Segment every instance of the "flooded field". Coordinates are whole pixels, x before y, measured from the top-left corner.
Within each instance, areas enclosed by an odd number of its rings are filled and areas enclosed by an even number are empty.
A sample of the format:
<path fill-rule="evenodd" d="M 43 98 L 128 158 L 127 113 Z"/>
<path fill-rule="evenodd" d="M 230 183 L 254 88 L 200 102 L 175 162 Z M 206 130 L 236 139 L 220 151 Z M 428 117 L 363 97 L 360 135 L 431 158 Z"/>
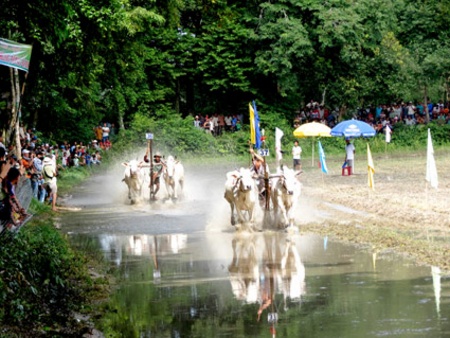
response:
<path fill-rule="evenodd" d="M 389 251 L 380 252 L 332 241 L 325 235 L 311 235 L 298 232 L 269 231 L 249 233 L 237 230 L 229 224 L 229 208 L 222 196 L 226 169 L 215 167 L 188 170 L 185 198 L 175 202 L 163 200 L 164 187 L 160 193 L 161 199 L 151 204 L 146 199 L 140 205 L 129 205 L 119 170 L 92 178 L 73 193 L 60 217 L 61 229 L 76 247 L 103 255 L 117 278 L 118 287 L 111 296 L 109 311 L 103 320 L 105 334 L 118 333 L 123 337 L 410 337 L 450 337 L 450 278 L 435 268 L 417 265 L 410 260 Z M 302 222 L 326 218 L 324 211 L 312 210 L 304 200 L 299 213 L 306 215 Z M 348 214 L 350 220 L 354 215 L 353 210 L 333 205 Z M 260 211 L 257 220 L 263 217 Z"/>

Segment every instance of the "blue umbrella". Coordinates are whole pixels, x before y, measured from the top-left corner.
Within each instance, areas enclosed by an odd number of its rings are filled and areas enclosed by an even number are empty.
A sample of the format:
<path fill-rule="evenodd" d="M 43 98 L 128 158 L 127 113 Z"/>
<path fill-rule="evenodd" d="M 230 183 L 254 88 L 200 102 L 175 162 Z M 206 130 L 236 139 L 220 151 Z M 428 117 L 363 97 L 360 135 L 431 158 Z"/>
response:
<path fill-rule="evenodd" d="M 368 124 L 362 121 L 353 119 L 351 120 L 347 120 L 341 122 L 331 129 L 331 136 L 342 136 L 350 138 L 359 137 L 371 137 L 375 136 L 376 132 L 374 128 Z"/>

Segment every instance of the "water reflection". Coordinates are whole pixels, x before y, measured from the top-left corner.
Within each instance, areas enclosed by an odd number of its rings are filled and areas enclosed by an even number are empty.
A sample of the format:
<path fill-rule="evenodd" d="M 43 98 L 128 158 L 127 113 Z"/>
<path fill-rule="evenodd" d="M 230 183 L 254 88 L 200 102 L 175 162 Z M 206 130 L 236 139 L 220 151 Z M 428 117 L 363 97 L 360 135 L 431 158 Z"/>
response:
<path fill-rule="evenodd" d="M 436 309 L 438 317 L 440 318 L 440 308 L 441 288 L 441 271 L 439 267 L 433 266 L 431 268 L 433 284 L 433 288 L 435 296 Z"/>
<path fill-rule="evenodd" d="M 232 241 L 233 256 L 232 261 L 228 267 L 228 270 L 230 274 L 230 281 L 235 298 L 250 303 L 258 301 L 259 282 L 259 265 L 256 250 L 255 241 L 255 237 L 251 235 L 249 239 L 238 238 L 236 236 Z"/>
<path fill-rule="evenodd" d="M 293 238 L 283 233 L 267 233 L 263 234 L 249 234 L 245 235 L 239 234 L 235 235 L 232 240 L 232 247 L 233 257 L 228 269 L 233 293 L 236 299 L 248 304 L 254 303 L 258 304 L 256 320 L 258 322 L 263 318 L 267 318 L 267 322 L 273 327 L 271 333 L 275 334 L 274 326 L 278 321 L 278 314 L 279 310 L 288 311 L 290 302 L 300 302 L 301 298 L 305 293 L 305 268 Z M 275 298 L 278 294 L 282 296 L 282 303 L 278 304 Z"/>
<path fill-rule="evenodd" d="M 358 337 L 397 336 L 444 337 L 449 331 L 449 278 L 435 269 L 415 266 L 405 259 L 388 252 L 361 251 L 349 246 L 330 241 L 324 246 L 324 237 L 298 235 L 291 237 L 287 234 L 274 232 L 248 234 L 216 233 L 157 235 L 95 235 L 94 239 L 117 272 L 120 285 L 111 297 L 110 312 L 105 315 L 105 335 L 111 336 L 118 332 L 124 337 L 290 337 Z M 84 235 L 72 235 L 72 241 L 88 240 L 91 244 L 94 238 Z"/>
<path fill-rule="evenodd" d="M 82 189 L 81 199 L 74 197 L 72 206 L 82 206 L 81 211 L 61 215 L 62 230 L 74 245 L 88 252 L 100 252 L 109 261 L 118 284 L 110 298 L 101 328 L 106 337 L 275 337 L 344 337 L 348 338 L 371 337 L 450 337 L 450 277 L 426 266 L 417 266 L 407 259 L 387 250 L 375 252 L 336 242 L 326 236 L 295 235 L 291 237 L 284 233 L 270 232 L 247 234 L 235 234 L 226 221 L 229 209 L 224 203 L 222 182 L 215 191 L 215 183 L 223 181 L 223 167 L 215 167 L 206 174 L 204 169 L 196 171 L 196 177 L 186 181 L 193 183 L 190 200 L 173 205 L 159 204 L 130 208 L 118 197 L 117 190 L 110 182 L 120 183 L 120 177 L 98 176 Z"/>
<path fill-rule="evenodd" d="M 120 267 L 123 262 L 123 252 L 128 256 L 150 256 L 153 263 L 153 274 L 154 282 L 156 283 L 160 282 L 161 274 L 159 259 L 159 255 L 172 254 L 178 254 L 182 249 L 186 248 L 188 235 L 184 234 L 150 235 L 136 235 L 124 236 L 108 234 L 102 234 L 98 236 L 101 249 L 106 260 L 112 262 L 116 267 Z"/>

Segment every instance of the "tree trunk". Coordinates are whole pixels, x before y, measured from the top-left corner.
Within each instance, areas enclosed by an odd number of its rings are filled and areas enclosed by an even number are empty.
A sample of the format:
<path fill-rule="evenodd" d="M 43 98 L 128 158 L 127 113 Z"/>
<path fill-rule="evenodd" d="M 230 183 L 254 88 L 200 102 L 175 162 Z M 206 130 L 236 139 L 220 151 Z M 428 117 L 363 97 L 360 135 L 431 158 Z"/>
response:
<path fill-rule="evenodd" d="M 446 79 L 446 88 L 445 99 L 445 103 L 448 104 L 449 100 L 449 82 L 450 78 L 448 76 Z"/>
<path fill-rule="evenodd" d="M 321 104 L 324 108 L 325 104 L 326 92 L 327 87 L 326 85 L 322 93 L 322 99 Z"/>
<path fill-rule="evenodd" d="M 32 119 L 33 123 L 32 121 L 32 127 L 36 127 L 38 122 L 38 109 L 34 109 L 33 120 Z"/>
<path fill-rule="evenodd" d="M 347 111 L 347 109 L 346 105 L 342 105 L 339 110 L 338 122 L 344 121 L 343 120 L 343 118 Z"/>
<path fill-rule="evenodd" d="M 429 123 L 429 119 L 428 102 L 428 98 L 427 87 L 425 84 L 424 89 L 424 103 L 425 119 L 426 123 Z"/>
<path fill-rule="evenodd" d="M 123 112 L 120 112 L 119 110 L 119 119 L 118 117 L 119 129 L 121 130 L 125 130 L 123 118 Z"/>
<path fill-rule="evenodd" d="M 20 98 L 21 96 L 20 91 L 19 74 L 17 68 L 10 68 L 11 86 L 12 99 L 11 110 L 11 115 L 7 132 L 6 137 L 7 146 L 15 145 L 15 152 L 17 157 L 20 157 L 21 153 L 20 137 L 19 132 L 19 120 Z"/>
<path fill-rule="evenodd" d="M 180 112 L 180 98 L 181 94 L 180 89 L 180 81 L 178 77 L 176 80 L 176 88 L 175 105 L 175 110 L 178 115 Z"/>

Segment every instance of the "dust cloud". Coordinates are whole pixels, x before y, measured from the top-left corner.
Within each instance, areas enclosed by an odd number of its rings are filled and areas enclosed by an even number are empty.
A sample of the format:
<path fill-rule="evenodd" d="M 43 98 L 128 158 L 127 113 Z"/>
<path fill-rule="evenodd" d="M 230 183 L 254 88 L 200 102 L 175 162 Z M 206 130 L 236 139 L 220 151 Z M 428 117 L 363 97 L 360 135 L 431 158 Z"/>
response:
<path fill-rule="evenodd" d="M 246 164 L 239 165 L 235 162 L 216 164 L 203 164 L 189 159 L 185 161 L 182 157 L 178 157 L 184 167 L 185 175 L 183 194 L 176 200 L 168 199 L 165 184 L 162 179 L 160 189 L 157 195 L 158 201 L 150 201 L 150 181 L 148 164 L 141 169 L 144 173 L 144 180 L 141 197 L 136 204 L 131 204 L 126 184 L 122 181 L 125 169 L 122 163 L 134 160 L 143 161 L 146 148 L 141 148 L 133 152 L 121 154 L 114 159 L 114 164 L 109 166 L 103 174 L 98 174 L 85 182 L 77 189 L 77 198 L 63 201 L 64 204 L 74 207 L 96 209 L 96 213 L 106 212 L 110 215 L 116 213 L 127 214 L 131 224 L 133 218 L 141 215 L 169 217 L 176 217 L 180 225 L 189 226 L 196 222 L 197 228 L 202 227 L 206 232 L 215 233 L 233 233 L 237 231 L 245 231 L 249 227 L 238 224 L 236 227 L 231 225 L 231 212 L 230 207 L 224 196 L 226 173 Z M 296 225 L 326 217 L 326 215 L 318 213 L 302 192 L 295 214 L 295 221 Z M 271 227 L 267 225 L 267 214 L 258 203 L 255 208 L 255 221 L 254 228 L 263 230 Z M 171 153 L 163 153 L 167 157 Z"/>

